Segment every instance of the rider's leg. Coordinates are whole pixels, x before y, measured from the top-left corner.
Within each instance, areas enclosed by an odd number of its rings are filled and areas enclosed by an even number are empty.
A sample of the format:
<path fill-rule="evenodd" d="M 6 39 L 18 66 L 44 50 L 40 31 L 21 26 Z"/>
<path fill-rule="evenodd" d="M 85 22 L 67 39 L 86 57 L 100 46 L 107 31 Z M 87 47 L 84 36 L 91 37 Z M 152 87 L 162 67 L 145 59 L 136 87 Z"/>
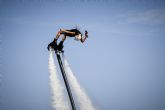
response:
<path fill-rule="evenodd" d="M 63 42 L 65 41 L 66 37 L 66 35 L 64 35 L 58 46 L 58 49 L 61 50 L 62 50 L 63 46 Z"/>
<path fill-rule="evenodd" d="M 61 45 L 62 47 L 64 40 L 65 42 L 66 36 L 65 34 L 59 44 L 60 47 Z"/>
<path fill-rule="evenodd" d="M 60 31 L 59 30 L 54 40 L 56 40 L 56 42 L 62 33 L 61 28 Z"/>
<path fill-rule="evenodd" d="M 65 41 L 66 37 L 66 35 L 64 35 L 62 39 L 63 43 Z"/>
<path fill-rule="evenodd" d="M 54 40 L 55 41 L 57 41 L 61 34 L 65 34 L 65 30 L 64 29 L 60 29 L 60 32 L 59 30 Z"/>
<path fill-rule="evenodd" d="M 57 34 L 55 38 L 55 40 L 59 40 L 57 39 L 59 38 L 61 34 L 66 34 L 73 35 L 74 37 L 75 33 L 76 32 L 72 32 L 64 29 L 60 29 L 60 30 Z M 66 36 L 65 35 L 65 37 L 66 37 Z M 65 40 L 65 39 L 64 38 L 64 40 Z"/>

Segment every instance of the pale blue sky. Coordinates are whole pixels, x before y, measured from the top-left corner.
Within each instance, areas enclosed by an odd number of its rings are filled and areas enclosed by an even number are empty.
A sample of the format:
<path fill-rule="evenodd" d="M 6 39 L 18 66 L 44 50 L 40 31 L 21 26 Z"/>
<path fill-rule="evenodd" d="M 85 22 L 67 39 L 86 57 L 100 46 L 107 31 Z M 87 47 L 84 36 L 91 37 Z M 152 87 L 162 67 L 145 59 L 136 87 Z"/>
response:
<path fill-rule="evenodd" d="M 69 29 L 78 26 L 83 31 L 87 29 L 89 32 L 89 37 L 83 45 L 72 38 L 65 41 L 64 46 L 66 56 L 77 78 L 88 94 L 96 107 L 101 110 L 165 110 L 165 57 L 165 2 L 162 0 L 106 0 L 54 0 L 0 0 L 0 30 L 1 52 L 1 61 L 2 67 L 1 72 L 0 103 L 0 110 L 52 110 L 51 105 L 48 71 L 48 52 L 46 49 L 48 43 L 51 42 L 60 28 L 64 28 Z"/>

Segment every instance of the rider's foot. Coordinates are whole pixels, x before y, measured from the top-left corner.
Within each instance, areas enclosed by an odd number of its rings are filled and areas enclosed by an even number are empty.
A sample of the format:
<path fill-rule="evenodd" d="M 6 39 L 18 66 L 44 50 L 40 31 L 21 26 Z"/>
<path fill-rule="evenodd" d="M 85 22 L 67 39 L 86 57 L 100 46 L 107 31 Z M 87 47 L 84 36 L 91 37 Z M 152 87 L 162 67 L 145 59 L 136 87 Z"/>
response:
<path fill-rule="evenodd" d="M 47 48 L 49 52 L 50 47 L 55 50 L 57 50 L 57 42 L 55 40 L 49 44 Z"/>

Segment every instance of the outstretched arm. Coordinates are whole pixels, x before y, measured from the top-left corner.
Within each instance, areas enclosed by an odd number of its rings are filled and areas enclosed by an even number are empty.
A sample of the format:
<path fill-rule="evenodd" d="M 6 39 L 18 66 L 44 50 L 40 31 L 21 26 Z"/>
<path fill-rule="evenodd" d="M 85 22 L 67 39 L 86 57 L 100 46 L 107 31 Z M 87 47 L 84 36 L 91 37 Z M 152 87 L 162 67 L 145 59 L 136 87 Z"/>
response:
<path fill-rule="evenodd" d="M 85 40 L 86 40 L 87 36 L 84 37 L 80 39 L 82 40 L 80 40 L 83 44 Z"/>
<path fill-rule="evenodd" d="M 89 32 L 85 31 L 85 36 L 81 38 L 80 42 L 81 40 L 82 44 L 86 39 L 87 37 L 88 39 L 88 33 Z"/>

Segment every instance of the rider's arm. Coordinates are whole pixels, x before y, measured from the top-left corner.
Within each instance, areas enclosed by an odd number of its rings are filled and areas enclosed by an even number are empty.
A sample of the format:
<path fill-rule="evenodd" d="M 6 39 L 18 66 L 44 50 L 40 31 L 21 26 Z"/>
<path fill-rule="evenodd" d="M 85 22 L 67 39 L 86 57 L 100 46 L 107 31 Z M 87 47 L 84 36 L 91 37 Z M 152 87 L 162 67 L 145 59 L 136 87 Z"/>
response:
<path fill-rule="evenodd" d="M 83 43 L 86 39 L 88 36 L 89 35 L 85 35 L 85 37 L 82 37 L 80 41 Z"/>
<path fill-rule="evenodd" d="M 85 37 L 81 37 L 81 42 L 83 43 L 86 39 L 87 37 L 88 39 L 88 33 L 89 32 L 85 31 Z"/>

